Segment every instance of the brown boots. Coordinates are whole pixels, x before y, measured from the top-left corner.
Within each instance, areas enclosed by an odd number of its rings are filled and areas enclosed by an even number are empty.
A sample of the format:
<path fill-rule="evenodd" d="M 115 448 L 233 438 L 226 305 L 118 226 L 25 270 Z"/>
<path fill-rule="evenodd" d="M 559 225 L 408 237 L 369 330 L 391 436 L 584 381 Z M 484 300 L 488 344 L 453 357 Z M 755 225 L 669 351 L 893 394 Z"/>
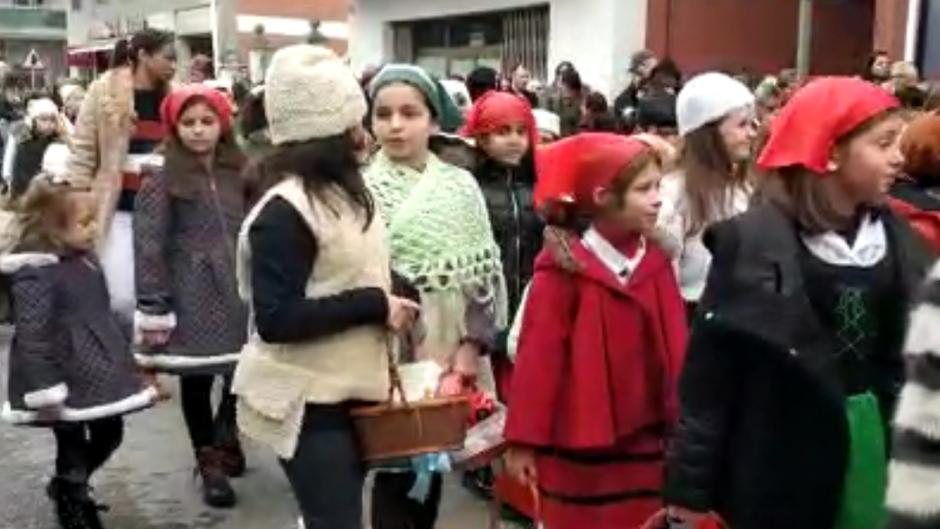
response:
<path fill-rule="evenodd" d="M 196 453 L 197 465 L 197 471 L 202 479 L 204 501 L 208 506 L 218 508 L 230 508 L 234 506 L 237 500 L 235 493 L 230 484 L 223 460 L 222 450 L 212 447 L 198 449 Z"/>

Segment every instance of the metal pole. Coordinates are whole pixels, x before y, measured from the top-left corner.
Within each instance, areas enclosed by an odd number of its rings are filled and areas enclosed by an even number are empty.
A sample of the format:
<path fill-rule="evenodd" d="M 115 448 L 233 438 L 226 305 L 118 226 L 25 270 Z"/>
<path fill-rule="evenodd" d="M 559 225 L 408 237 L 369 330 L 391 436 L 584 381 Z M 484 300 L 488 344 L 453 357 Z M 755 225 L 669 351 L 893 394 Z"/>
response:
<path fill-rule="evenodd" d="M 813 18 L 813 0 L 800 0 L 799 9 L 798 43 L 797 47 L 796 66 L 799 76 L 804 77 L 809 74 L 811 63 Z"/>

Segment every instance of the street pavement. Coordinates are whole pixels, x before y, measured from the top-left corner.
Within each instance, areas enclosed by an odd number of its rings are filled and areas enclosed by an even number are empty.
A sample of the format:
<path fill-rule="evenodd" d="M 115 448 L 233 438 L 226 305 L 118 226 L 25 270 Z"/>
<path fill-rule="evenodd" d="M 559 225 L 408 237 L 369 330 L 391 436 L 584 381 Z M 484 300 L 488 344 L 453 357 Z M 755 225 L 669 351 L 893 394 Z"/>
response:
<path fill-rule="evenodd" d="M 271 453 L 260 447 L 246 444 L 250 468 L 244 477 L 233 481 L 240 503 L 234 510 L 217 510 L 205 507 L 201 502 L 199 486 L 193 475 L 193 459 L 175 392 L 174 399 L 145 412 L 128 417 L 124 443 L 112 459 L 93 479 L 94 494 L 98 501 L 109 505 L 111 510 L 102 516 L 108 529 L 292 529 L 296 527 L 297 508 L 279 465 Z M 52 506 L 43 491 L 53 468 L 54 442 L 51 432 L 46 429 L 16 427 L 0 422 L 0 529 L 57 529 Z M 485 503 L 473 497 L 459 486 L 456 476 L 448 476 L 438 529 L 486 529 L 487 508 Z M 0 328 L 0 403 L 6 400 L 6 370 L 11 332 L 8 326 Z M 175 379 L 169 378 L 164 381 L 176 392 Z"/>

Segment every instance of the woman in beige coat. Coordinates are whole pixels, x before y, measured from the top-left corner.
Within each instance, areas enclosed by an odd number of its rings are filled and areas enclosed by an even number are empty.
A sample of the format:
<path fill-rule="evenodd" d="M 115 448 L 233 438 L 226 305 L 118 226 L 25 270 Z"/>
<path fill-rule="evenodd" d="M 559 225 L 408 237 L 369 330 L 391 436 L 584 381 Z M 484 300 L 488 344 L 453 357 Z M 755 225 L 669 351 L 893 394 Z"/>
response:
<path fill-rule="evenodd" d="M 135 308 L 132 223 L 135 195 L 140 186 L 141 169 L 148 163 L 154 149 L 163 139 L 166 130 L 159 117 L 159 108 L 175 71 L 175 55 L 172 35 L 155 29 L 144 29 L 126 41 L 119 42 L 115 50 L 114 67 L 91 85 L 79 114 L 72 142 L 73 153 L 68 163 L 68 173 L 71 178 L 90 178 L 94 180 L 99 203 L 99 225 L 101 230 L 98 249 L 112 300 L 112 308 L 130 324 Z"/>

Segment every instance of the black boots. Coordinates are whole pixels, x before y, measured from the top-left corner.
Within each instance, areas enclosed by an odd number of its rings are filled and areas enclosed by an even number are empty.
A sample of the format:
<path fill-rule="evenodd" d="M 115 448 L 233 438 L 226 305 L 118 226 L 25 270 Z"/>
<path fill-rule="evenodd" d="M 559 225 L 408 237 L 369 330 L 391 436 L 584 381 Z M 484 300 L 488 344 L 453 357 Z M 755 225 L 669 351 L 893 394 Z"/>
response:
<path fill-rule="evenodd" d="M 50 498 L 55 502 L 57 518 L 61 529 L 104 529 L 99 513 L 103 508 L 98 505 L 90 498 L 88 485 L 71 483 L 55 477 L 46 489 Z"/>
<path fill-rule="evenodd" d="M 208 506 L 218 508 L 232 508 L 236 502 L 236 495 L 229 482 L 222 459 L 221 451 L 213 447 L 198 449 L 196 453 L 197 463 L 197 471 L 202 479 L 204 501 Z"/>

